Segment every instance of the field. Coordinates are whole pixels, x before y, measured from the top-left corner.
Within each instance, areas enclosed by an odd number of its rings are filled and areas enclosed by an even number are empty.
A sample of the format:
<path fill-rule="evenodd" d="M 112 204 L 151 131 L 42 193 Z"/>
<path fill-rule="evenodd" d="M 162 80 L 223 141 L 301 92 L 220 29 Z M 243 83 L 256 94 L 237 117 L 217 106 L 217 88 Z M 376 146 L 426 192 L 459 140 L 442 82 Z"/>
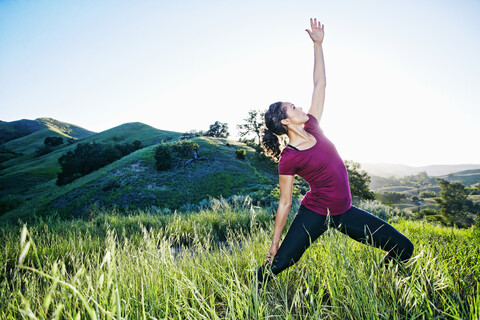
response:
<path fill-rule="evenodd" d="M 464 229 L 449 228 L 393 217 L 390 222 L 413 241 L 415 248 L 414 256 L 407 265 L 380 266 L 381 251 L 355 242 L 333 230 L 326 233 L 308 250 L 298 263 L 278 276 L 264 287 L 259 288 L 254 276 L 255 270 L 262 262 L 269 245 L 273 223 L 268 210 L 252 206 L 247 197 L 233 202 L 214 201 L 198 212 L 155 214 L 145 211 L 135 211 L 125 215 L 115 211 L 93 210 L 89 220 L 59 221 L 56 216 L 27 227 L 19 224 L 2 227 L 0 241 L 2 249 L 1 266 L 0 319 L 290 319 L 480 319 L 480 233 L 478 228 Z"/>

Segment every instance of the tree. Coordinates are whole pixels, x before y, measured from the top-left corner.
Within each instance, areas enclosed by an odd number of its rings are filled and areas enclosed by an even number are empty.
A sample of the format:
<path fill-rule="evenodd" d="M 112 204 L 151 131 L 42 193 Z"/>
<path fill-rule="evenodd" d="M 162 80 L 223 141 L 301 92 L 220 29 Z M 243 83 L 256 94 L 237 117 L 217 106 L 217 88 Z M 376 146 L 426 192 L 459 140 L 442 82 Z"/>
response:
<path fill-rule="evenodd" d="M 228 128 L 228 124 L 226 123 L 222 123 L 218 121 L 217 120 L 214 124 L 210 125 L 210 129 L 206 132 L 206 136 L 210 136 L 214 137 L 225 138 L 229 136 Z"/>
<path fill-rule="evenodd" d="M 438 178 L 437 181 L 441 188 L 440 194 L 440 198 L 435 198 L 435 200 L 440 206 L 440 213 L 446 217 L 452 222 L 453 222 L 459 218 L 466 216 L 467 211 L 469 207 L 469 202 L 467 199 L 467 192 L 465 188 L 461 183 L 457 182 L 450 182 L 447 180 Z"/>
<path fill-rule="evenodd" d="M 247 137 L 255 134 L 255 139 L 258 146 L 261 142 L 261 133 L 263 126 L 265 112 L 258 110 L 252 110 L 248 112 L 249 117 L 244 119 L 245 123 L 241 124 L 237 126 L 239 130 L 239 134 L 241 138 Z"/>
<path fill-rule="evenodd" d="M 370 177 L 366 171 L 360 170 L 360 164 L 352 161 L 344 161 L 348 173 L 351 192 L 352 197 L 361 199 L 370 200 L 375 200 L 374 194 L 369 187 L 370 181 Z"/>
<path fill-rule="evenodd" d="M 108 145 L 95 143 L 79 143 L 73 151 L 72 150 L 61 156 L 58 160 L 62 170 L 57 176 L 56 184 L 59 186 L 67 184 L 82 176 L 86 175 L 135 151 L 141 148 L 141 142 L 137 140 L 131 143 Z"/>
<path fill-rule="evenodd" d="M 54 147 L 63 144 L 63 138 L 61 137 L 46 137 L 44 140 L 44 145 L 47 146 Z"/>
<path fill-rule="evenodd" d="M 174 155 L 172 153 L 172 145 L 167 143 L 163 143 L 163 144 L 158 145 L 156 149 L 155 150 L 155 155 L 154 155 L 156 162 L 156 167 L 158 171 L 164 171 L 172 168 L 173 166 Z"/>
<path fill-rule="evenodd" d="M 157 146 L 154 157 L 156 161 L 156 166 L 158 171 L 165 171 L 170 169 L 174 167 L 175 162 L 177 166 L 179 165 L 191 163 L 193 161 L 198 160 L 202 160 L 199 156 L 198 150 L 200 145 L 192 141 L 181 141 L 173 143 L 162 143 Z M 185 159 L 189 159 L 186 162 Z"/>

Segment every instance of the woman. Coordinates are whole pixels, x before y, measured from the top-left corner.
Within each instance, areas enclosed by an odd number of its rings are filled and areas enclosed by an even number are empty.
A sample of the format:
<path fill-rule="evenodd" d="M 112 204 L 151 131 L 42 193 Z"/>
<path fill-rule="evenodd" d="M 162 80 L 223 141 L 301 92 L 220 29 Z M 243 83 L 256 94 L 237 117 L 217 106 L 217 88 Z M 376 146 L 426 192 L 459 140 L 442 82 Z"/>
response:
<path fill-rule="evenodd" d="M 335 147 L 324 135 L 319 125 L 323 111 L 326 81 L 322 45 L 325 27 L 315 20 L 310 19 L 311 30 L 306 29 L 314 45 L 314 88 L 311 107 L 307 114 L 290 102 L 278 102 L 271 105 L 265 115 L 265 129 L 262 140 L 265 150 L 279 161 L 279 173 L 280 199 L 276 216 L 272 243 L 266 257 L 266 262 L 256 271 L 259 282 L 265 280 L 266 268 L 270 268 L 273 274 L 277 274 L 297 262 L 308 247 L 329 227 L 333 227 L 357 241 L 370 244 L 387 251 L 386 260 L 395 259 L 405 261 L 409 259 L 414 251 L 411 241 L 383 220 L 351 205 L 351 196 L 346 168 Z M 303 199 L 300 208 L 291 225 L 280 247 L 279 248 L 280 237 L 291 207 L 293 183 L 295 173 L 304 178 L 310 184 L 310 190 Z M 287 134 L 289 143 L 281 152 L 279 138 Z"/>

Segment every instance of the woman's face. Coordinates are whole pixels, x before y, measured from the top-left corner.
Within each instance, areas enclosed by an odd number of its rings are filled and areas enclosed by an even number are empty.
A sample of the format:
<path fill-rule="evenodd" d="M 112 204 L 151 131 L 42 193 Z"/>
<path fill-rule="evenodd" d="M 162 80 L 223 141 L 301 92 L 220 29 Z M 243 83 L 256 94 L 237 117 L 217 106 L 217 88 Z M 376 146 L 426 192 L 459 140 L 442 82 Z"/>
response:
<path fill-rule="evenodd" d="M 285 102 L 281 105 L 286 110 L 289 121 L 290 120 L 291 124 L 302 124 L 308 121 L 308 115 L 303 112 L 302 108 L 298 108 L 293 104 L 289 102 Z"/>

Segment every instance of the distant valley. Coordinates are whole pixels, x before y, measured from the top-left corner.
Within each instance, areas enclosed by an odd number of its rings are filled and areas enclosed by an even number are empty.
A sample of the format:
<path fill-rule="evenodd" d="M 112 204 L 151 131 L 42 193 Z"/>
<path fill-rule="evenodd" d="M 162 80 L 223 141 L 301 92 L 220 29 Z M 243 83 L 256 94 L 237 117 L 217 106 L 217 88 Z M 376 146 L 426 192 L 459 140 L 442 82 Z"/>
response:
<path fill-rule="evenodd" d="M 480 169 L 480 164 L 469 164 L 447 165 L 435 165 L 423 166 L 417 167 L 399 164 L 387 164 L 383 163 L 379 164 L 365 163 L 360 163 L 363 170 L 367 172 L 371 175 L 387 178 L 392 177 L 392 176 L 397 178 L 407 176 L 413 175 L 417 174 L 421 172 L 426 172 L 430 176 L 444 176 L 462 171 L 476 169 Z"/>

